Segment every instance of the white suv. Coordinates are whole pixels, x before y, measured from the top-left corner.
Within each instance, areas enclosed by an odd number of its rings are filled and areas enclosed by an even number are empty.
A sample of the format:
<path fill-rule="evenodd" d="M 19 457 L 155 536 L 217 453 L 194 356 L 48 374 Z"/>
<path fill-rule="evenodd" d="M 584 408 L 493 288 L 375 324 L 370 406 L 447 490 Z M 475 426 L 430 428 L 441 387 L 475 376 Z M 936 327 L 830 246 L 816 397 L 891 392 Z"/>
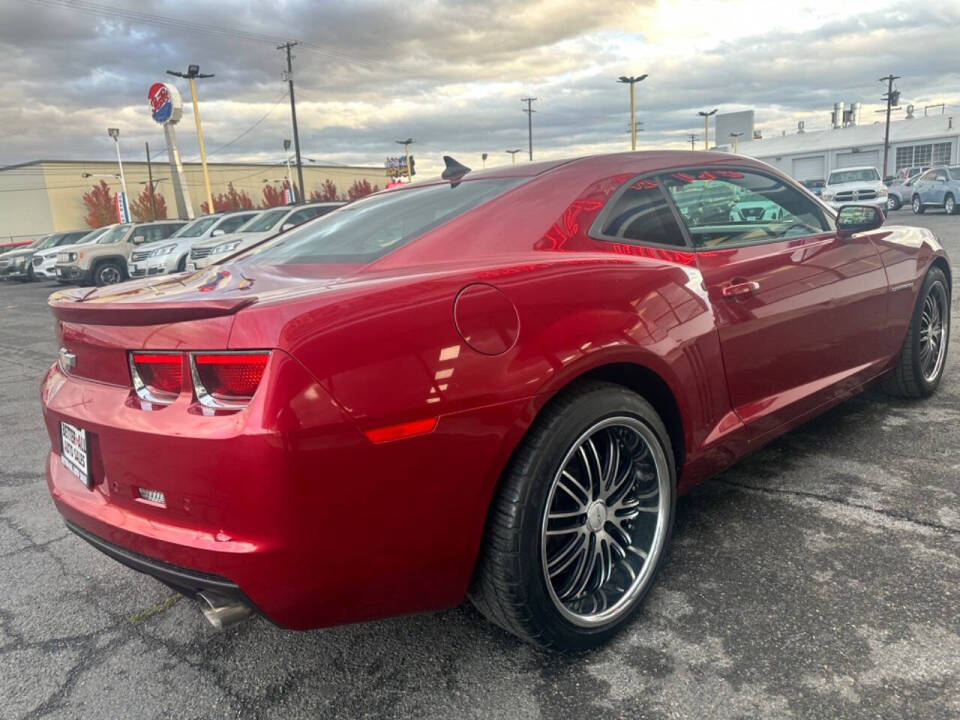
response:
<path fill-rule="evenodd" d="M 128 259 L 128 272 L 131 277 L 152 276 L 184 271 L 192 247 L 209 239 L 232 233 L 259 213 L 255 210 L 247 210 L 204 216 L 193 221 L 176 232 L 166 241 L 158 242 L 156 247 L 134 249 Z"/>
<path fill-rule="evenodd" d="M 886 211 L 888 190 L 882 181 L 878 169 L 872 167 L 864 167 L 846 168 L 834 170 L 830 173 L 826 184 L 821 193 L 821 198 L 833 208 L 838 209 L 846 205 L 873 205 Z"/>

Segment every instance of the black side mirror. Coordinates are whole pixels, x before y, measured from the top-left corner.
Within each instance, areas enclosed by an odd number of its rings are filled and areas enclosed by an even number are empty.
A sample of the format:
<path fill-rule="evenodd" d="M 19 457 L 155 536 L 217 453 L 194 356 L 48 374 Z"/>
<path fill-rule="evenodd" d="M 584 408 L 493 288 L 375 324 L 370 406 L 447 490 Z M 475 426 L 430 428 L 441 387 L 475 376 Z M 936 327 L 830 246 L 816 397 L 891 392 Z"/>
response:
<path fill-rule="evenodd" d="M 876 229 L 882 226 L 885 221 L 885 216 L 880 208 L 870 205 L 846 205 L 841 208 L 838 214 L 837 221 L 838 232 L 841 237 L 848 237 L 856 233 Z"/>

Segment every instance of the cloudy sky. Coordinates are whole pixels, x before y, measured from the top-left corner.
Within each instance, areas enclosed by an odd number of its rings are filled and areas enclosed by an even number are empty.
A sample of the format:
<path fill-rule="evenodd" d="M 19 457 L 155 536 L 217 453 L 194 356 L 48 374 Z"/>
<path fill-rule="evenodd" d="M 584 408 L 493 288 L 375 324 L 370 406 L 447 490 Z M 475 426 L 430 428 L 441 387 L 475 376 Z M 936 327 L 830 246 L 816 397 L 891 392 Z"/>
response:
<path fill-rule="evenodd" d="M 302 41 L 295 51 L 296 98 L 304 156 L 326 163 L 377 164 L 397 150 L 394 140 L 413 136 L 419 171 L 435 170 L 443 153 L 477 167 L 486 151 L 489 165 L 510 162 L 504 150 L 527 147 L 527 124 L 519 98 L 535 95 L 534 154 L 542 159 L 629 148 L 628 90 L 614 81 L 621 74 L 650 74 L 636 89 L 641 147 L 686 147 L 691 131 L 703 135 L 697 109 L 755 109 L 757 124 L 767 136 L 793 130 L 802 118 L 808 130 L 826 127 L 834 101 L 863 101 L 865 120 L 875 121 L 883 89 L 876 79 L 890 72 L 897 74 L 904 101 L 920 106 L 943 102 L 960 112 L 960 3 L 908 1 L 638 0 L 600 3 L 587 0 L 349 0 L 261 0 L 247 3 L 224 0 L 0 0 L 0 166 L 37 159 L 107 159 L 114 154 L 105 127 L 119 125 L 125 158 L 140 160 L 145 139 L 161 151 L 164 135 L 150 118 L 145 95 L 150 84 L 191 63 L 217 75 L 198 86 L 209 160 L 281 161 L 283 138 L 291 137 L 289 103 L 281 76 L 283 57 L 274 47 L 285 39 Z M 186 81 L 178 81 L 187 99 L 179 134 L 184 160 L 198 158 Z"/>

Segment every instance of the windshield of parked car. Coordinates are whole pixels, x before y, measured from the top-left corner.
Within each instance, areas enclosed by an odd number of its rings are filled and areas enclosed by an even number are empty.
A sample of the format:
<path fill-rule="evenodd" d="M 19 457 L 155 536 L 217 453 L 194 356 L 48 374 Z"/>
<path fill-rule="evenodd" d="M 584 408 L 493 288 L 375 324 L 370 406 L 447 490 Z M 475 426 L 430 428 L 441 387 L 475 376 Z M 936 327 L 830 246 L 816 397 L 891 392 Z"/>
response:
<path fill-rule="evenodd" d="M 123 238 L 130 228 L 131 224 L 124 224 L 116 226 L 97 240 L 97 244 L 108 244 L 116 242 Z"/>
<path fill-rule="evenodd" d="M 879 172 L 874 168 L 865 168 L 867 169 L 835 171 L 831 173 L 828 184 L 833 185 L 838 184 L 858 182 L 875 182 L 880 180 Z"/>
<path fill-rule="evenodd" d="M 289 209 L 281 209 L 262 213 L 240 228 L 237 232 L 245 233 L 250 232 L 262 232 L 270 229 L 279 222 L 280 218 L 288 213 Z"/>
<path fill-rule="evenodd" d="M 258 249 L 254 262 L 269 264 L 367 263 L 391 251 L 523 182 L 524 178 L 504 178 L 461 182 L 455 185 L 439 184 L 385 193 L 354 202 L 288 232 Z"/>
<path fill-rule="evenodd" d="M 75 244 L 85 244 L 93 242 L 110 230 L 110 226 L 105 226 L 107 227 L 98 228 L 84 235 L 77 240 Z"/>
<path fill-rule="evenodd" d="M 212 216 L 198 219 L 182 228 L 169 237 L 171 238 L 186 237 L 186 238 L 199 237 L 216 222 L 221 218 L 218 216 Z"/>
<path fill-rule="evenodd" d="M 61 234 L 52 234 L 35 242 L 29 247 L 33 250 L 40 250 L 54 247 L 62 236 Z"/>

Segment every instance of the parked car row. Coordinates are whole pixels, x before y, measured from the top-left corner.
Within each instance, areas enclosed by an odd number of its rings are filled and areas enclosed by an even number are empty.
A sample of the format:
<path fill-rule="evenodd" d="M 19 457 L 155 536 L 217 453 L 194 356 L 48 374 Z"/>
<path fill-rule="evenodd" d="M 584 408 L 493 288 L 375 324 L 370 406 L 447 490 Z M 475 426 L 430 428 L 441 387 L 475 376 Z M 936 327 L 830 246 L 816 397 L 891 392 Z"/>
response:
<path fill-rule="evenodd" d="M 0 278 L 28 280 L 56 280 L 62 283 L 105 286 L 133 278 L 160 275 L 205 267 L 252 246 L 262 240 L 290 229 L 341 206 L 342 202 L 327 202 L 291 207 L 234 211 L 204 216 L 193 221 L 173 220 L 116 224 L 94 230 L 54 233 L 0 257 Z"/>

